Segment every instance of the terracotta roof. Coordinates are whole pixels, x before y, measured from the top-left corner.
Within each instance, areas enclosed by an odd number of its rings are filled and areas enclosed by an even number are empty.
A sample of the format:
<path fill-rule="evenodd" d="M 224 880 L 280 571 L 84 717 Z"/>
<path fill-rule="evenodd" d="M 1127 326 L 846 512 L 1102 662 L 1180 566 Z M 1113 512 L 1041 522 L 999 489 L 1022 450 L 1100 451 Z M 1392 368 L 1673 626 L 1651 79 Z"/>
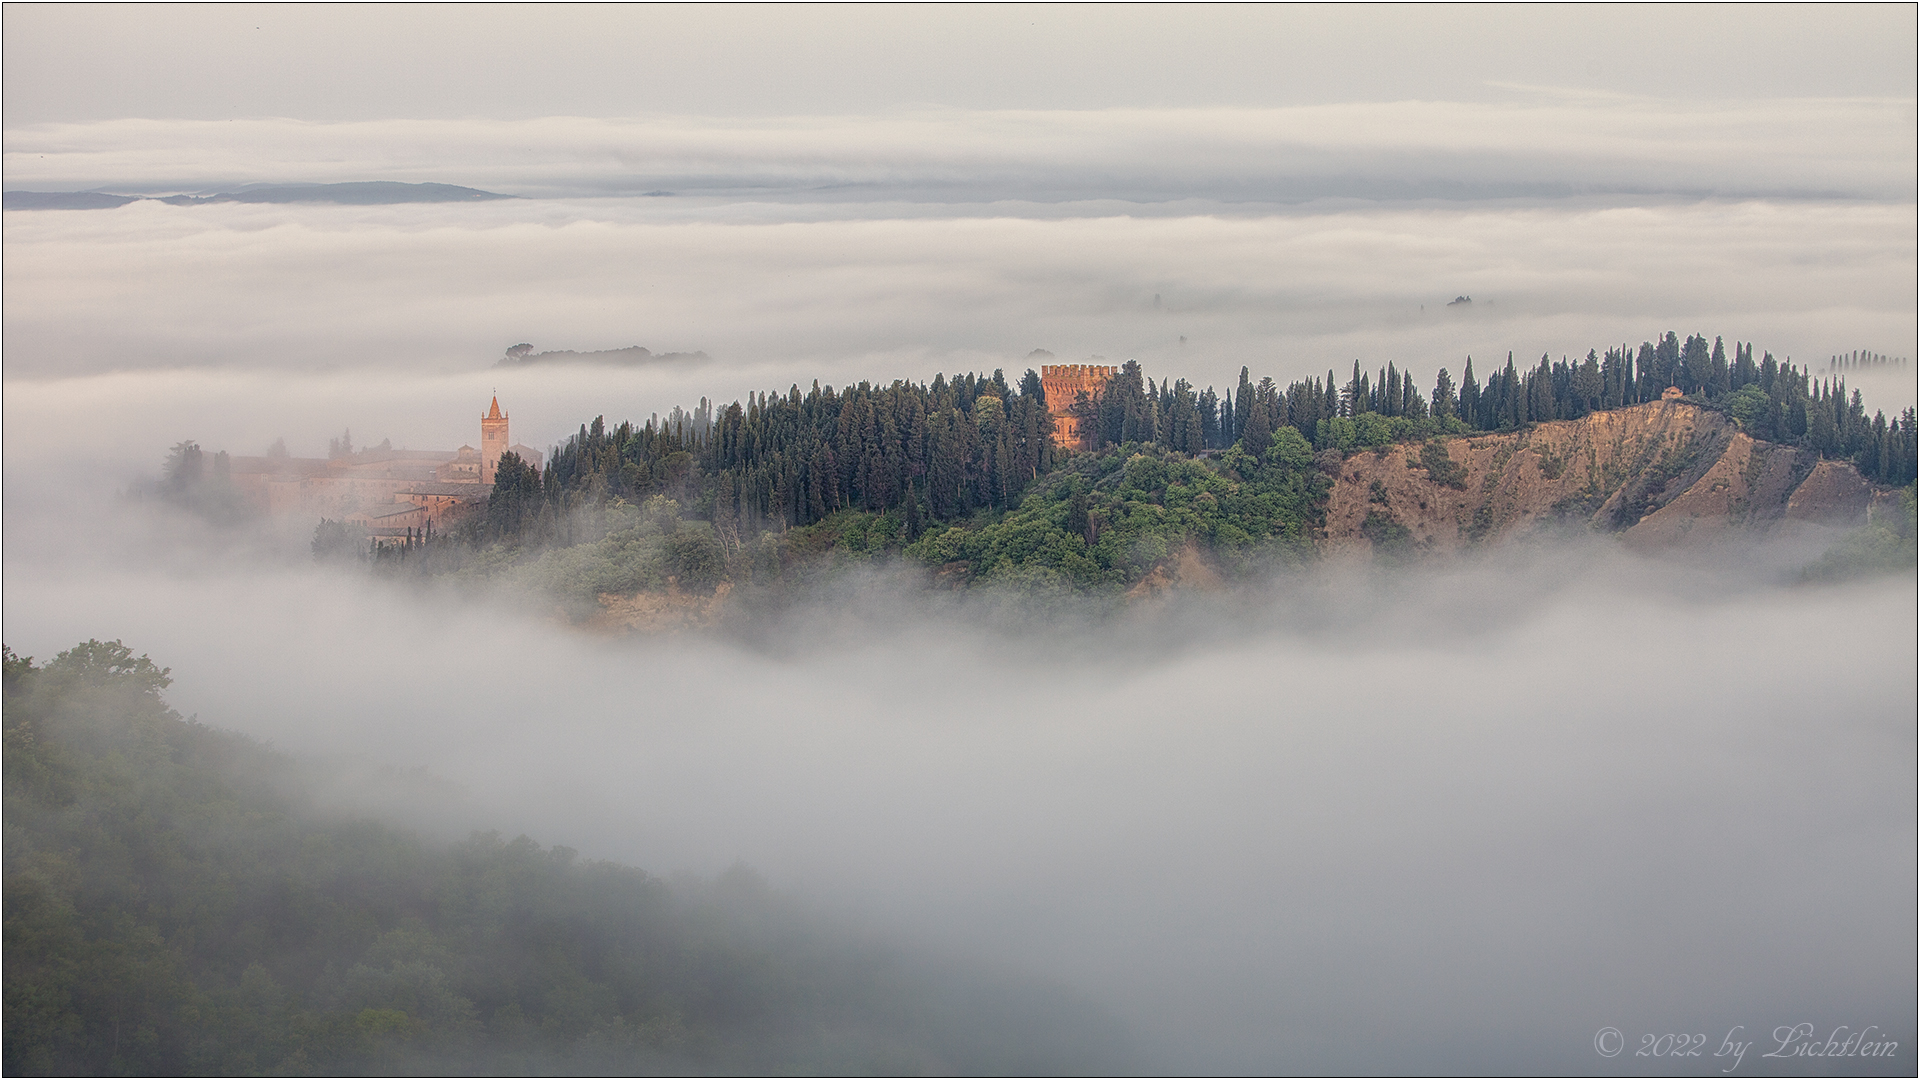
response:
<path fill-rule="evenodd" d="M 347 516 L 363 516 L 371 520 L 379 520 L 403 514 L 423 512 L 423 508 L 409 503 L 396 503 L 391 505 L 370 508 L 357 511 Z"/>
<path fill-rule="evenodd" d="M 260 456 L 231 456 L 230 461 L 230 474 L 302 475 L 312 475 L 324 473 L 328 470 L 329 463 L 326 459 L 285 457 L 275 458 Z"/>
<path fill-rule="evenodd" d="M 447 483 L 422 483 L 412 485 L 395 494 L 407 494 L 449 496 L 478 499 L 487 497 L 491 493 L 493 485 L 469 482 L 465 483 Z"/>

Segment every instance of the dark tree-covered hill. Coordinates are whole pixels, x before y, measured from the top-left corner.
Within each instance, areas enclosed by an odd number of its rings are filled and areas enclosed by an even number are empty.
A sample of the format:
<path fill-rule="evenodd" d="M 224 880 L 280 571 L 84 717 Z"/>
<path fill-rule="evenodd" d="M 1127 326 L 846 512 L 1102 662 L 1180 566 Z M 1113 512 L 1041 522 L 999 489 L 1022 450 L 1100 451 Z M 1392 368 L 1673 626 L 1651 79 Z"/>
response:
<path fill-rule="evenodd" d="M 170 674 L 116 642 L 87 641 L 42 667 L 5 653 L 5 1069 L 8 1075 L 210 1075 L 726 1073 L 1074 1073 L 1127 1071 L 1133 1060 L 1119 1026 L 1065 990 L 928 962 L 824 924 L 741 868 L 706 883 L 668 883 L 639 870 L 491 834 L 444 846 L 374 821 L 317 816 L 301 801 L 298 764 L 240 736 L 180 718 L 162 699 Z"/>
<path fill-rule="evenodd" d="M 133 202 L 150 200 L 184 206 L 217 203 L 288 204 L 297 203 L 322 203 L 352 205 L 377 205 L 488 201 L 516 197 L 462 186 L 439 183 L 410 183 L 390 181 L 360 181 L 356 182 L 295 184 L 255 184 L 209 195 L 178 195 L 162 197 L 111 194 L 100 192 L 37 192 L 20 190 L 4 192 L 4 210 L 113 209 Z"/>

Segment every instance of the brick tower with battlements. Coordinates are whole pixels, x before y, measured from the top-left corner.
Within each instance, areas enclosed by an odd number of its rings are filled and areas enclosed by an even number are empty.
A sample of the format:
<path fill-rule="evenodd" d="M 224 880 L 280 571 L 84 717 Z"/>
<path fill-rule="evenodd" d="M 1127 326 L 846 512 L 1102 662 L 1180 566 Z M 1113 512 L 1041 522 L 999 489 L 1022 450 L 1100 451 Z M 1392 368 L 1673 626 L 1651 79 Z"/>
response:
<path fill-rule="evenodd" d="M 1116 367 L 1108 365 L 1067 364 L 1063 365 L 1042 365 L 1041 380 L 1049 412 L 1054 419 L 1054 441 L 1059 448 L 1070 450 L 1085 449 L 1084 440 L 1077 428 L 1078 422 L 1071 414 L 1071 409 L 1080 393 L 1085 392 L 1090 399 L 1098 399 L 1107 382 L 1115 376 Z"/>
<path fill-rule="evenodd" d="M 508 416 L 501 412 L 496 395 L 487 414 L 481 418 L 481 483 L 493 484 L 499 459 L 509 449 Z"/>

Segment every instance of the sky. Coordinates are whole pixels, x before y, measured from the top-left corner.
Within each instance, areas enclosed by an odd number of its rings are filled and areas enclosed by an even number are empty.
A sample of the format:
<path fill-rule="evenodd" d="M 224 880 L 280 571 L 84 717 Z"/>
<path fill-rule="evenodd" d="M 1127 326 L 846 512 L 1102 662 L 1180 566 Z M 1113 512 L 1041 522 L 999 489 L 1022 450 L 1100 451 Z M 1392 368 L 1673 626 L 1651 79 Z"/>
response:
<path fill-rule="evenodd" d="M 910 941 L 1029 968 L 1087 990 L 1149 1037 L 1166 1069 L 1594 1070 L 1593 1030 L 1912 1022 L 1914 607 L 1912 588 L 1784 589 L 1778 581 L 1830 536 L 1793 536 L 1699 565 L 1642 560 L 1608 548 L 1513 552 L 1427 580 L 1366 576 L 1287 581 L 1110 626 L 942 610 L 886 581 L 802 608 L 758 641 L 586 640 L 539 613 L 466 597 L 402 594 L 307 565 L 305 524 L 224 538 L 121 499 L 182 438 L 235 453 L 322 454 L 331 435 L 426 450 L 460 445 L 497 392 L 520 441 L 546 448 L 600 413 L 615 421 L 794 384 L 882 381 L 1100 357 L 1206 386 L 1397 364 L 1429 387 L 1438 373 L 1702 332 L 1817 368 L 1850 349 L 1916 357 L 1916 15 L 1913 6 L 699 7 L 7 5 L 3 21 L 6 190 L 213 193 L 248 184 L 385 180 L 469 185 L 516 199 L 447 205 L 135 205 L 4 214 L 4 623 L 9 645 L 43 658 L 83 637 L 119 638 L 176 670 L 178 707 L 296 751 L 440 775 L 469 794 L 449 808 L 361 791 L 342 796 L 448 833 L 492 827 L 666 872 L 713 873 L 736 860 Z M 702 351 L 707 358 L 625 371 L 491 366 L 520 341 L 540 349 Z M 1855 379 L 1871 410 L 1915 404 L 1913 366 Z M 549 677 L 498 686 L 491 633 Z"/>
<path fill-rule="evenodd" d="M 1257 107 L 1419 100 L 1485 101 L 1513 84 L 1696 101 L 1912 97 L 1914 13 L 1899 5 L 1698 6 L 1666 8 L 1381 5 L 1368 7 L 772 6 L 574 8 L 397 6 L 343 10 L 262 5 L 185 7 L 37 5 L 7 9 L 5 126 L 149 118 L 218 120 L 277 115 L 317 123 L 410 118 L 685 115 L 728 117 L 857 114 L 921 106 L 974 110 Z"/>

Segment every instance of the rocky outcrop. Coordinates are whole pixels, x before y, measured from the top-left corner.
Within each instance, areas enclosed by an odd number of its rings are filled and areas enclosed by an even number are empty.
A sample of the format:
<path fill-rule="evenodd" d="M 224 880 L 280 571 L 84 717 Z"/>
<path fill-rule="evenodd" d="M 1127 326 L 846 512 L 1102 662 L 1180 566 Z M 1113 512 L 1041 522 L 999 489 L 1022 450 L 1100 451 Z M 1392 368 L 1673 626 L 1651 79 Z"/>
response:
<path fill-rule="evenodd" d="M 1330 546 L 1369 545 L 1443 553 L 1542 530 L 1618 533 L 1627 544 L 1649 549 L 1696 542 L 1739 531 L 1765 530 L 1787 520 L 1837 525 L 1860 524 L 1879 491 L 1845 462 L 1820 461 L 1812 451 L 1754 440 L 1724 414 L 1682 401 L 1669 400 L 1588 415 L 1580 420 L 1544 422 L 1513 433 L 1461 436 L 1440 440 L 1452 467 L 1418 444 L 1361 452 L 1341 461 L 1327 509 L 1324 535 Z"/>
<path fill-rule="evenodd" d="M 1875 498 L 1876 488 L 1847 463 L 1822 461 L 1793 492 L 1786 505 L 1785 515 L 1788 519 L 1818 522 L 1864 520 L 1867 508 Z"/>

